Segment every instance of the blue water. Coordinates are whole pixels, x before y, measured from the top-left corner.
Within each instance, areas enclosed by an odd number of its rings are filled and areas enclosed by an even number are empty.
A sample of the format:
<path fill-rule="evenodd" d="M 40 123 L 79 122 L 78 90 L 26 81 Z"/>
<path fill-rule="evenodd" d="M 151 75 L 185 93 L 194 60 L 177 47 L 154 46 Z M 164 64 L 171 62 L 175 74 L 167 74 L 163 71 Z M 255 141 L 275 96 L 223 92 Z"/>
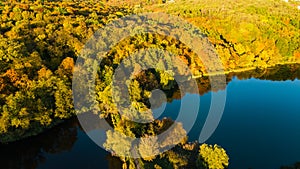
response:
<path fill-rule="evenodd" d="M 77 137 L 78 139 L 77 140 L 70 150 L 63 152 L 58 154 L 44 153 L 44 157 L 48 160 L 45 162 L 40 164 L 37 168 L 40 169 L 83 169 L 108 168 L 108 162 L 104 160 L 108 157 L 108 153 L 99 147 L 93 142 L 92 142 L 86 134 L 82 131 L 78 129 Z M 69 140 L 65 140 L 66 142 Z"/>
<path fill-rule="evenodd" d="M 221 122 L 218 128 L 212 137 L 208 141 L 208 143 L 215 143 L 219 144 L 225 148 L 231 157 L 231 168 L 257 168 L 271 169 L 277 168 L 282 165 L 289 165 L 300 160 L 300 106 L 299 102 L 300 96 L 300 81 L 291 81 L 279 82 L 251 79 L 247 80 L 235 80 L 230 83 L 227 88 L 228 96 L 225 111 Z"/>
<path fill-rule="evenodd" d="M 219 125 L 213 134 L 206 142 L 210 144 L 217 144 L 222 146 L 228 152 L 230 159 L 230 169 L 246 169 L 250 168 L 255 169 L 276 169 L 283 165 L 290 165 L 300 160 L 300 84 L 300 80 L 290 81 L 273 81 L 253 79 L 243 80 L 233 79 L 228 85 L 226 89 L 227 95 L 225 109 Z M 190 141 L 198 140 L 200 133 L 209 110 L 211 98 L 211 92 L 200 97 L 200 107 L 196 123 L 193 128 L 188 134 Z M 176 111 L 180 105 L 180 100 L 176 100 L 166 105 L 168 112 Z M 183 97 L 193 100 L 194 94 L 189 94 Z M 165 113 L 174 119 L 177 117 L 167 113 Z"/>
<path fill-rule="evenodd" d="M 223 147 L 227 152 L 230 158 L 230 169 L 278 169 L 283 165 L 290 165 L 300 160 L 300 81 L 273 81 L 253 79 L 241 80 L 234 78 L 228 85 L 225 91 L 218 91 L 227 93 L 225 109 L 221 120 L 213 135 L 205 142 L 211 144 L 217 144 Z M 112 166 L 119 161 L 108 160 L 108 153 L 104 150 L 98 147 L 80 128 L 76 120 L 72 121 L 67 124 L 63 124 L 37 137 L 7 145 L 0 146 L 0 152 L 1 156 L 0 160 L 1 166 L 7 169 L 64 169 L 68 168 L 77 169 L 101 169 L 116 168 Z M 209 92 L 201 96 L 194 94 L 187 94 L 181 99 L 186 99 L 193 103 L 195 97 L 200 97 L 200 108 L 196 120 L 191 118 L 188 120 L 195 120 L 193 127 L 188 134 L 190 142 L 198 139 L 210 107 L 212 93 Z M 163 114 L 158 118 L 169 117 L 176 119 L 180 106 L 181 100 L 175 100 L 166 104 L 166 108 Z M 189 111 L 185 114 L 189 115 Z"/>

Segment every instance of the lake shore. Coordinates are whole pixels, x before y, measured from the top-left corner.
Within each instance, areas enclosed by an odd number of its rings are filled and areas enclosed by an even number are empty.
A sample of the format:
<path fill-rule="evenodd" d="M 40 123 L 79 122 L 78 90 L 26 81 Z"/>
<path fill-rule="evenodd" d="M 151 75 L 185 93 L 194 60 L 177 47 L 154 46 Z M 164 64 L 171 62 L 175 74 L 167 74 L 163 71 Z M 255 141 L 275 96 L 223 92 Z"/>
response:
<path fill-rule="evenodd" d="M 264 67 L 251 67 L 241 68 L 230 70 L 225 70 L 227 71 L 222 70 L 213 72 L 205 73 L 204 73 L 201 75 L 196 76 L 192 76 L 193 79 L 195 79 L 203 77 L 213 76 L 222 75 L 226 75 L 232 73 L 239 73 L 247 71 L 249 71 L 257 69 L 264 69 L 273 67 L 279 65 L 286 65 L 299 64 L 300 62 L 283 62 L 275 64 L 271 65 L 268 65 Z"/>

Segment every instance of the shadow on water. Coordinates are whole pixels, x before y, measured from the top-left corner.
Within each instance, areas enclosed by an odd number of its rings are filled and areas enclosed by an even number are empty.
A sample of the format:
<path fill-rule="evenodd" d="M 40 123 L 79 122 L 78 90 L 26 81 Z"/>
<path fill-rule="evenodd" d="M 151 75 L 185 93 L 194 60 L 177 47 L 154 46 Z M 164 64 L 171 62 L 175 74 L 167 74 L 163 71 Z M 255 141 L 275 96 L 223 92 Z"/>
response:
<path fill-rule="evenodd" d="M 0 168 L 7 169 L 48 169 L 53 168 L 57 169 L 64 168 L 88 168 L 93 169 L 97 168 L 101 169 L 110 168 L 115 169 L 122 168 L 121 163 L 119 159 L 110 155 L 104 150 L 100 148 L 88 138 L 88 137 L 80 128 L 77 118 L 73 118 L 37 136 L 13 143 L 0 145 Z M 300 75 L 300 65 L 287 65 L 283 66 L 277 66 L 273 68 L 263 69 L 259 69 L 236 74 L 231 74 L 227 75 L 228 84 L 234 79 L 244 80 L 252 78 L 264 80 L 279 81 L 291 80 L 291 81 L 299 79 Z M 210 92 L 209 78 L 202 78 L 197 80 L 200 94 L 202 96 Z M 174 104 L 174 110 L 177 109 L 177 103 L 182 97 L 178 91 L 174 91 L 171 98 L 168 98 L 168 104 Z M 222 147 L 222 137 L 225 144 L 224 147 L 229 146 L 232 141 L 230 138 L 223 138 L 222 134 L 212 137 L 214 139 L 220 138 L 219 142 Z M 242 150 L 237 151 L 234 146 L 228 149 L 229 156 L 231 154 L 230 149 L 234 149 L 232 153 L 243 153 Z M 218 132 L 226 131 L 226 127 Z M 195 132 L 199 132 L 199 129 L 194 129 Z M 293 169 L 287 167 L 285 169 Z M 218 90 L 225 90 L 221 88 Z M 172 112 L 172 105 L 170 109 Z M 193 134 L 191 136 L 193 139 Z"/>
<path fill-rule="evenodd" d="M 8 144 L 0 145 L 0 152 L 1 156 L 0 160 L 1 168 L 10 169 L 33 169 L 37 168 L 39 164 L 43 163 L 47 160 L 44 155 L 45 153 L 54 154 L 60 153 L 71 150 L 73 146 L 77 139 L 77 132 L 78 124 L 75 119 L 71 119 L 62 124 L 61 124 L 51 129 L 40 135 L 23 140 Z"/>
<path fill-rule="evenodd" d="M 87 135 L 83 132 L 77 119 L 78 118 L 72 118 L 37 136 L 31 137 L 24 140 L 8 144 L 0 144 L 0 168 L 7 169 L 59 169 L 72 168 L 77 169 L 85 168 L 89 169 L 100 168 L 98 169 L 107 168 L 117 169 L 122 167 L 122 162 L 117 158 L 112 156 L 104 150 L 101 149 L 89 139 Z"/>

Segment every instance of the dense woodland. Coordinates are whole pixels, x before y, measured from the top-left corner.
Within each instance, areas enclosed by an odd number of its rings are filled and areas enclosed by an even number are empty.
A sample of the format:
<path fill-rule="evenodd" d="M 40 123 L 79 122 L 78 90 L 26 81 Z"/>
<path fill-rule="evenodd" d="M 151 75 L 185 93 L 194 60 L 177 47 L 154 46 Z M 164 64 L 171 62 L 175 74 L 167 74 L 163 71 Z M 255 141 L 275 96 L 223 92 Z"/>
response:
<path fill-rule="evenodd" d="M 11 141 L 41 132 L 43 129 L 48 128 L 63 119 L 66 119 L 74 115 L 72 99 L 71 83 L 74 64 L 75 60 L 87 38 L 92 35 L 95 30 L 111 20 L 120 16 L 120 11 L 126 14 L 130 11 L 129 9 L 106 6 L 100 3 L 93 4 L 82 2 L 73 3 L 57 2 L 47 2 L 23 3 L 15 2 L 9 3 L 1 2 L 1 54 L 0 61 L 1 73 L 0 78 L 1 84 L 0 89 L 1 93 L 0 97 L 1 111 L 0 125 L 1 141 L 4 142 Z"/>
<path fill-rule="evenodd" d="M 7 143 L 38 134 L 75 115 L 72 97 L 72 75 L 75 63 L 84 45 L 94 32 L 117 18 L 146 11 L 165 12 L 184 18 L 198 27 L 208 38 L 215 48 L 226 72 L 251 68 L 259 70 L 257 74 L 250 71 L 243 72 L 237 77 L 242 78 L 250 76 L 261 78 L 271 77 L 275 80 L 281 75 L 280 79 L 292 74 L 295 79 L 299 77 L 299 65 L 288 65 L 283 68 L 265 69 L 278 64 L 288 64 L 300 62 L 300 13 L 296 8 L 278 0 L 262 1 L 229 1 L 225 3 L 221 1 L 179 1 L 175 3 L 167 3 L 155 1 L 144 3 L 138 1 L 125 3 L 98 1 L 16 1 L 12 0 L 5 2 L 0 2 L 0 100 L 0 142 Z M 105 119 L 118 131 L 128 136 L 143 137 L 159 134 L 175 123 L 170 119 L 158 120 L 145 124 L 138 124 L 120 116 L 117 108 L 112 99 L 112 76 L 118 64 L 132 53 L 145 48 L 157 48 L 173 52 L 182 62 L 186 64 L 195 76 L 199 76 L 198 83 L 199 93 L 203 94 L 211 90 L 208 77 L 203 76 L 207 72 L 202 62 L 188 46 L 173 38 L 157 34 L 151 34 L 147 33 L 125 39 L 113 47 L 99 67 L 97 74 L 96 87 L 97 99 L 101 112 L 100 117 Z M 134 168 L 137 164 L 142 165 L 146 168 L 178 168 L 186 166 L 191 166 L 201 168 L 222 168 L 228 166 L 228 157 L 223 149 L 219 146 L 199 145 L 195 143 L 187 143 L 185 138 L 175 148 L 156 157 L 148 157 L 146 152 L 151 146 L 151 150 L 156 151 L 155 147 L 146 143 L 139 146 L 140 153 L 146 156 L 138 161 L 128 158 L 120 158 L 123 162 L 123 168 Z M 142 112 L 150 108 L 149 98 L 151 89 L 161 88 L 167 95 L 169 100 L 182 97 L 178 90 L 178 86 L 173 77 L 171 69 L 186 74 L 185 70 L 181 67 L 174 68 L 172 62 L 164 63 L 158 58 L 144 59 L 144 62 L 157 62 L 158 66 L 171 72 L 152 69 L 143 71 L 135 76 L 129 86 L 131 105 Z M 124 145 L 114 141 L 118 135 L 108 131 L 105 146 L 109 151 L 118 151 Z M 177 134 L 186 134 L 180 123 L 175 125 Z M 151 119 L 152 115 L 134 113 L 129 109 L 128 114 L 132 116 L 147 116 Z M 227 78 L 229 82 L 233 75 L 230 72 Z M 138 60 L 129 60 L 130 64 L 134 64 Z M 166 145 L 171 141 L 165 139 Z"/>
<path fill-rule="evenodd" d="M 241 1 L 236 0 L 234 1 L 227 0 L 223 1 L 202 1 L 199 3 L 195 0 L 181 2 L 168 4 L 167 8 L 163 5 L 150 6 L 145 8 L 151 11 L 162 11 L 177 15 L 186 18 L 192 23 L 198 26 L 209 38 L 218 52 L 226 70 L 229 70 L 248 67 L 265 67 L 283 62 L 295 62 L 299 61 L 300 48 L 299 44 L 300 15 L 297 7 L 289 5 L 284 2 L 279 0 L 271 1 L 253 1 L 249 0 Z"/>

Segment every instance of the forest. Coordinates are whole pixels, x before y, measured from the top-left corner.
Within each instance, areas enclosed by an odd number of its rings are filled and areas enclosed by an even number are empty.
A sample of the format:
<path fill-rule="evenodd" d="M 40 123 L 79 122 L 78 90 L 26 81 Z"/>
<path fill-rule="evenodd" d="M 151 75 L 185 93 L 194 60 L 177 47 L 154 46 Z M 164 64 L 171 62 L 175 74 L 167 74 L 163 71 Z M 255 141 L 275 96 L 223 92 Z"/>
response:
<path fill-rule="evenodd" d="M 165 12 L 172 15 L 180 16 L 198 27 L 208 38 L 210 42 L 215 48 L 224 68 L 228 75 L 227 82 L 232 76 L 232 72 L 247 69 L 260 70 L 266 74 L 273 74 L 266 69 L 278 65 L 289 65 L 274 72 L 274 79 L 293 73 L 295 79 L 299 77 L 298 65 L 292 65 L 300 61 L 300 14 L 297 8 L 291 6 L 280 0 L 260 1 L 212 1 L 207 0 L 199 2 L 195 0 L 168 3 L 164 1 L 125 1 L 121 4 L 117 1 L 85 1 L 79 0 L 61 1 L 41 0 L 37 1 L 23 0 L 11 0 L 0 2 L 0 127 L 0 143 L 7 143 L 36 135 L 76 115 L 74 109 L 72 91 L 72 82 L 74 66 L 81 51 L 88 39 L 99 29 L 116 19 L 124 16 L 146 12 Z M 112 77 L 118 64 L 132 53 L 145 48 L 157 48 L 174 52 L 182 62 L 186 64 L 198 81 L 199 94 L 203 94 L 209 91 L 211 87 L 208 82 L 207 71 L 202 62 L 187 45 L 173 38 L 157 34 L 146 33 L 124 39 L 111 49 L 97 71 L 96 85 L 97 101 L 101 110 L 100 118 L 104 118 L 118 131 L 128 136 L 145 137 L 161 133 L 174 123 L 171 119 L 155 120 L 151 123 L 141 124 L 132 122 L 120 115 L 112 100 Z M 123 162 L 123 168 L 134 168 L 137 163 L 147 168 L 181 168 L 185 165 L 200 168 L 227 168 L 229 159 L 224 149 L 217 145 L 189 143 L 184 139 L 171 150 L 156 157 L 148 157 L 146 150 L 153 146 L 146 143 L 140 145 L 140 153 L 146 156 L 138 161 L 128 158 L 120 158 Z M 145 111 L 150 107 L 149 99 L 151 90 L 158 88 L 163 90 L 170 98 L 183 97 L 177 92 L 178 86 L 170 72 L 152 69 L 137 74 L 129 85 L 130 100 L 138 110 Z M 116 137 L 121 137 L 112 132 L 107 132 L 107 140 L 104 147 L 111 151 L 117 151 L 124 148 L 119 143 L 114 141 Z M 172 63 L 164 63 L 156 57 L 158 66 L 168 70 L 175 70 L 184 74 L 186 73 L 183 67 L 174 68 Z M 174 130 L 180 135 L 186 134 L 179 122 Z M 151 119 L 152 115 L 142 114 L 132 114 L 132 110 L 126 110 L 130 116 L 146 116 Z M 254 75 L 249 71 L 243 71 L 238 79 Z M 129 60 L 130 64 L 138 63 L 138 60 Z M 257 78 L 265 78 L 260 74 L 256 74 Z M 154 62 L 150 58 L 144 62 Z M 165 140 L 167 145 L 169 140 Z"/>

